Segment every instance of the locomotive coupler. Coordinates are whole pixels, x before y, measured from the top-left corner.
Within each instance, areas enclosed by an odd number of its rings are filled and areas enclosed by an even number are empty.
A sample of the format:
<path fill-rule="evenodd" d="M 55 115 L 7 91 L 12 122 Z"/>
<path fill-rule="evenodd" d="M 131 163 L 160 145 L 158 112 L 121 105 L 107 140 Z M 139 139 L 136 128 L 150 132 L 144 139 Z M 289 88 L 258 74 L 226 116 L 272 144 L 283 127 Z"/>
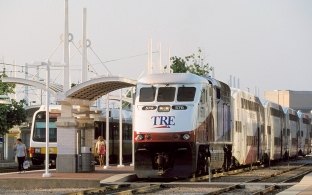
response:
<path fill-rule="evenodd" d="M 157 172 L 161 175 L 164 174 L 164 173 L 168 167 L 169 159 L 169 158 L 168 154 L 161 153 L 157 153 L 155 159 L 155 163 L 157 167 L 159 172 Z"/>

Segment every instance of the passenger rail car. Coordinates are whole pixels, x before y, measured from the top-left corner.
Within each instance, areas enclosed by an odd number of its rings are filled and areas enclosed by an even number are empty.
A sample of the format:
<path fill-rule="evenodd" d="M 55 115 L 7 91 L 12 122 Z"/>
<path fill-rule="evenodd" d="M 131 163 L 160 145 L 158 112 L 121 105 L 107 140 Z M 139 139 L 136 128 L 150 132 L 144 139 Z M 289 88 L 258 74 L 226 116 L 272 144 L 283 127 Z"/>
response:
<path fill-rule="evenodd" d="M 264 137 L 264 109 L 261 102 L 259 98 L 248 92 L 237 89 L 232 88 L 232 100 L 233 132 L 233 161 L 234 165 L 244 165 L 251 164 L 254 162 L 260 162 L 262 158 L 263 153 L 262 149 L 262 145 Z"/>
<path fill-rule="evenodd" d="M 38 111 L 34 112 L 33 118 L 30 137 L 30 145 L 29 152 L 31 161 L 35 165 L 39 165 L 44 163 L 46 150 L 46 111 L 45 106 L 41 106 Z M 49 157 L 51 166 L 56 166 L 57 146 L 57 134 L 56 121 L 58 116 L 60 116 L 60 111 L 61 107 L 58 105 L 50 105 L 49 120 Z"/>
<path fill-rule="evenodd" d="M 44 163 L 46 148 L 45 150 L 46 142 L 46 111 L 45 106 L 41 106 L 38 111 L 34 113 L 32 121 L 30 140 L 30 146 L 29 150 L 31 162 L 35 165 L 39 165 Z M 49 154 L 50 164 L 53 168 L 56 164 L 57 152 L 57 129 L 56 125 L 57 117 L 61 115 L 61 105 L 50 105 L 49 120 Z M 109 142 L 110 146 L 110 159 L 109 163 L 117 163 L 119 155 L 119 109 L 112 109 L 110 112 L 110 138 Z M 123 115 L 123 163 L 128 163 L 132 161 L 132 143 L 131 139 L 132 135 L 132 121 L 130 116 L 131 112 L 125 112 L 124 110 Z M 94 127 L 95 125 L 94 134 L 94 143 L 92 147 L 96 158 L 98 157 L 94 149 L 98 136 L 102 135 L 105 139 L 105 131 L 106 125 L 105 118 L 100 120 L 95 118 Z M 79 136 L 80 140 L 84 140 L 86 138 L 82 138 L 80 132 Z M 79 117 L 77 114 L 75 117 Z"/>
<path fill-rule="evenodd" d="M 187 73 L 180 73 L 178 74 L 153 74 L 143 78 L 138 81 L 134 110 L 135 115 L 134 120 L 135 163 L 135 171 L 138 177 L 166 178 L 167 177 L 188 177 L 195 173 L 207 172 L 208 165 L 210 156 L 214 166 L 228 168 L 230 164 L 232 147 L 231 143 L 230 112 L 230 89 L 226 84 L 210 78 L 205 78 L 195 75 Z"/>
<path fill-rule="evenodd" d="M 263 149 L 264 153 L 263 160 L 266 163 L 270 163 L 267 161 L 271 161 L 278 160 L 282 159 L 285 152 L 287 148 L 288 142 L 287 134 L 290 132 L 286 132 L 285 123 L 285 115 L 283 109 L 280 105 L 273 102 L 268 101 L 264 101 L 266 102 L 263 102 L 265 114 L 265 128 L 263 144 Z"/>
<path fill-rule="evenodd" d="M 308 114 L 303 113 L 300 111 L 298 111 L 297 114 L 298 114 L 299 122 L 298 141 L 298 145 L 299 155 L 305 155 L 311 152 L 311 120 Z"/>
<path fill-rule="evenodd" d="M 299 123 L 299 119 L 297 113 L 294 109 L 290 108 L 283 108 L 285 115 L 285 121 L 286 133 L 288 138 L 287 140 L 288 144 L 286 148 L 286 153 L 284 154 L 284 158 L 293 158 L 298 156 L 298 139 Z"/>

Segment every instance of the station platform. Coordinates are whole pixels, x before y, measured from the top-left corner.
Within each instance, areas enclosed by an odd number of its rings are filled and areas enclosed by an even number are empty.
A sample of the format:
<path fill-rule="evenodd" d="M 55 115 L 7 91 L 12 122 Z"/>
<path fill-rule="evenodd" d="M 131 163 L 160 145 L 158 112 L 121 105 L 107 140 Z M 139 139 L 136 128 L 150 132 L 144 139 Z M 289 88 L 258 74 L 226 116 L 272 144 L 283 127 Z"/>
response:
<path fill-rule="evenodd" d="M 54 169 L 49 170 L 49 173 L 51 173 L 51 177 L 42 177 L 46 170 L 27 171 L 20 173 L 16 172 L 10 173 L 0 173 L 0 189 L 38 189 L 67 188 L 94 188 L 99 187 L 103 184 L 113 182 L 118 182 L 129 181 L 136 178 L 136 176 L 134 173 L 134 167 L 132 166 L 126 165 L 122 167 L 117 167 L 117 165 L 113 165 L 104 170 L 103 167 L 96 166 L 95 171 L 87 173 L 59 173 Z"/>
<path fill-rule="evenodd" d="M 305 175 L 299 183 L 277 194 L 280 195 L 312 195 L 312 173 L 308 173 L 310 174 Z"/>
<path fill-rule="evenodd" d="M 18 164 L 19 163 L 12 161 L 7 161 L 3 160 L 1 161 L 0 162 L 0 168 L 3 168 L 17 166 Z"/>

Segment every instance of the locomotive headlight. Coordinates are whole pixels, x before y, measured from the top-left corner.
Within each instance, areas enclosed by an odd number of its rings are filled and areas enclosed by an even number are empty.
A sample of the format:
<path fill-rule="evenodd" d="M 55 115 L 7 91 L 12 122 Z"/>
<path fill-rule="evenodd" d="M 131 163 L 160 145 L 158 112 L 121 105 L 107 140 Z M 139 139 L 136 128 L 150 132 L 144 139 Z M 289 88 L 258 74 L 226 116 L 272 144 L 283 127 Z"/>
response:
<path fill-rule="evenodd" d="M 170 110 L 170 106 L 168 105 L 161 105 L 159 106 L 158 107 L 158 112 L 169 112 Z"/>
<path fill-rule="evenodd" d="M 151 135 L 150 134 L 146 134 L 146 136 L 145 136 L 147 140 L 150 140 L 151 139 Z"/>
<path fill-rule="evenodd" d="M 144 139 L 144 135 L 143 134 L 139 134 L 136 136 L 136 140 L 143 140 Z"/>
<path fill-rule="evenodd" d="M 190 135 L 189 134 L 185 134 L 181 137 L 185 140 L 189 140 L 190 139 Z"/>

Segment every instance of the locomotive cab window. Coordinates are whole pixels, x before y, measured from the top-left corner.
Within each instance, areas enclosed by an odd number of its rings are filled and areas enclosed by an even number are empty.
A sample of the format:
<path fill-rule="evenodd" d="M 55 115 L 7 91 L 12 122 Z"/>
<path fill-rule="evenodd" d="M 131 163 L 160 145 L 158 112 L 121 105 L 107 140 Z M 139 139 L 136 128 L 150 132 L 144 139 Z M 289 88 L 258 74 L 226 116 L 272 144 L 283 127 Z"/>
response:
<path fill-rule="evenodd" d="M 160 102 L 170 102 L 174 101 L 175 93 L 175 87 L 160 87 L 158 90 L 157 101 Z"/>
<path fill-rule="evenodd" d="M 178 88 L 177 101 L 183 101 L 181 102 L 188 101 L 193 101 L 195 96 L 196 88 L 194 87 L 180 87 Z"/>
<path fill-rule="evenodd" d="M 140 91 L 139 101 L 142 102 L 153 102 L 155 98 L 155 96 L 156 88 L 154 87 L 143 87 L 145 88 L 141 88 Z"/>

